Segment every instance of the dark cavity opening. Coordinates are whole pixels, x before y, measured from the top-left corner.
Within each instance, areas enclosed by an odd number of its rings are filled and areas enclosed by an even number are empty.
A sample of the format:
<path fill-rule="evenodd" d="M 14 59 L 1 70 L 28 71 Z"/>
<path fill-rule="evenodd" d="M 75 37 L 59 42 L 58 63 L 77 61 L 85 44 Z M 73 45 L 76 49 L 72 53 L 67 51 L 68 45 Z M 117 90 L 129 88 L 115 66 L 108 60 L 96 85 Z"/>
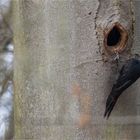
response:
<path fill-rule="evenodd" d="M 121 37 L 120 31 L 119 31 L 118 27 L 114 26 L 116 27 L 113 27 L 113 28 L 108 35 L 107 40 L 107 45 L 109 46 L 113 46 L 117 45 L 120 41 Z"/>

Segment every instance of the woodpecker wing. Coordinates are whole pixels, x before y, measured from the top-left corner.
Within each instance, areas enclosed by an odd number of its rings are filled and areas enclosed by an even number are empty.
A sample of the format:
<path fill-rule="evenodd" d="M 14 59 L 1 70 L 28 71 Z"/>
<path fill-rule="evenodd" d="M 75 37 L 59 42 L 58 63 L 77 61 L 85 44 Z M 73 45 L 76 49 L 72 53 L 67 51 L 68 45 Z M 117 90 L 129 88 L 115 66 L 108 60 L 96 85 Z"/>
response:
<path fill-rule="evenodd" d="M 136 63 L 135 65 L 136 60 L 134 59 L 130 59 L 132 60 L 128 61 L 128 63 L 123 66 L 120 72 L 120 74 L 116 82 L 113 86 L 110 94 L 107 99 L 105 113 L 104 112 L 104 117 L 108 117 L 107 118 L 110 116 L 111 112 L 113 109 L 116 103 L 118 98 L 122 93 L 125 89 L 126 89 L 131 85 L 138 79 L 139 75 L 135 76 L 137 77 L 133 76 L 133 75 L 135 71 L 136 67 Z"/>
<path fill-rule="evenodd" d="M 132 64 L 133 66 L 133 61 L 132 60 L 130 61 L 126 64 L 122 66 L 124 67 L 122 67 L 118 78 L 114 86 L 116 86 L 114 88 L 119 91 L 122 91 L 126 86 L 127 88 L 127 83 L 129 86 L 128 81 L 130 82 L 131 80 L 131 75 L 133 71 L 133 67 Z"/>
<path fill-rule="evenodd" d="M 123 87 L 117 88 L 116 89 L 116 85 L 114 85 L 110 94 L 107 99 L 105 113 L 104 112 L 104 117 L 108 116 L 107 117 L 107 119 L 108 119 L 117 101 L 122 92 L 123 91 L 132 84 L 132 81 L 128 80 L 130 81 L 128 81 L 121 86 Z"/>

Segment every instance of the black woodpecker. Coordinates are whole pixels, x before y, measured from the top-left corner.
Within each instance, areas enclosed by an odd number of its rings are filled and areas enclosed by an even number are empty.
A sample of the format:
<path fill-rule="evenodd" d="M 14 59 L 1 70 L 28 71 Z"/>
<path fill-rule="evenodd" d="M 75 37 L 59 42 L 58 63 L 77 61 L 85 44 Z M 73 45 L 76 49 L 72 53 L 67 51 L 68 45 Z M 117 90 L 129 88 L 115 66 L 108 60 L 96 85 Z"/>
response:
<path fill-rule="evenodd" d="M 110 94 L 107 99 L 106 103 L 106 107 L 105 111 L 104 116 L 105 117 L 108 119 L 119 97 L 123 92 L 125 90 L 135 82 L 140 76 L 140 60 L 133 58 L 131 59 L 124 65 L 123 66 L 120 71 L 118 78 L 116 82 L 113 86 Z"/>

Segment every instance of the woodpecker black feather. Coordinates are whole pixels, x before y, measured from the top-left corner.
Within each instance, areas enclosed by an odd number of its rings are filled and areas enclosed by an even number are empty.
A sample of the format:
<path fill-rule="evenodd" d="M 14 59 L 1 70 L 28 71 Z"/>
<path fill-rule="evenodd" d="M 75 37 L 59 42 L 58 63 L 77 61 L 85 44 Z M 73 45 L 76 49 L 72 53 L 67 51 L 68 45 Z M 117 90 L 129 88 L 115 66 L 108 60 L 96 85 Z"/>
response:
<path fill-rule="evenodd" d="M 124 64 L 120 71 L 119 76 L 116 82 L 113 86 L 110 94 L 107 99 L 106 103 L 106 107 L 104 115 L 104 117 L 107 117 L 107 120 L 110 115 L 119 97 L 123 92 L 125 90 L 135 82 L 140 76 L 140 60 L 138 60 L 134 58 L 130 59 L 125 65 Z"/>

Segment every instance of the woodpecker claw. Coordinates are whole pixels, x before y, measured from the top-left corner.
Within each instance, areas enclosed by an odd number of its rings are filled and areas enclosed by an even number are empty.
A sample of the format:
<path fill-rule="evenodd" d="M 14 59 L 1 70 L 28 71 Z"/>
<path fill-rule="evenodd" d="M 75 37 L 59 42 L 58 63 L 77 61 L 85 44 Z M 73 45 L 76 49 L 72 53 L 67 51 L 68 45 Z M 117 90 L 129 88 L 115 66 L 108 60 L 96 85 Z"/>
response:
<path fill-rule="evenodd" d="M 115 52 L 115 55 L 114 60 L 119 60 L 120 56 L 119 58 L 119 53 L 117 52 Z"/>

